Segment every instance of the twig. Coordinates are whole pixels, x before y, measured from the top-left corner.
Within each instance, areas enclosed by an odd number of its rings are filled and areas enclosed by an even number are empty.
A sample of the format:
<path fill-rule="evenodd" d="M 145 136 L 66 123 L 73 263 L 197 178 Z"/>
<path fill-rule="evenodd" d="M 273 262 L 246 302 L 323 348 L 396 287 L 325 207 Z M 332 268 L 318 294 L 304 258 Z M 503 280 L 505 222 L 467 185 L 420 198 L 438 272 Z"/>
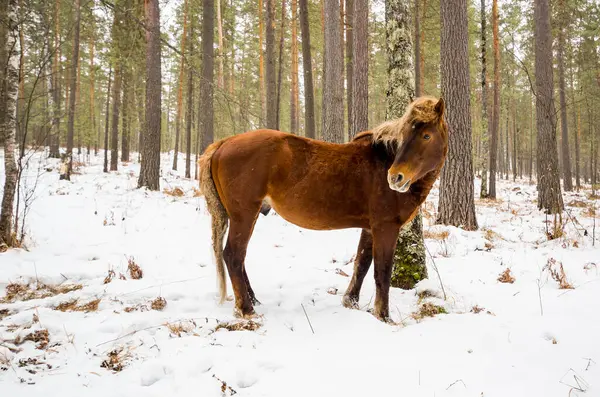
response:
<path fill-rule="evenodd" d="M 447 296 L 445 290 L 441 277 L 441 276 L 437 267 L 435 261 L 428 248 L 426 244 L 424 242 L 424 245 L 430 258 L 432 262 L 433 267 L 438 277 L 443 294 L 444 298 L 444 300 L 447 300 Z"/>
<path fill-rule="evenodd" d="M 459 382 L 461 382 L 466 389 L 466 385 L 462 379 L 459 379 L 449 385 L 446 389 L 447 390 L 454 385 Z"/>
<path fill-rule="evenodd" d="M 301 302 L 301 306 L 303 310 L 309 325 L 313 334 L 315 334 L 314 330 L 311 323 L 307 313 L 302 303 Z"/>
<path fill-rule="evenodd" d="M 540 308 L 541 316 L 543 316 L 543 309 L 541 291 L 541 286 L 542 288 L 541 280 L 539 279 L 537 279 L 538 292 Z"/>

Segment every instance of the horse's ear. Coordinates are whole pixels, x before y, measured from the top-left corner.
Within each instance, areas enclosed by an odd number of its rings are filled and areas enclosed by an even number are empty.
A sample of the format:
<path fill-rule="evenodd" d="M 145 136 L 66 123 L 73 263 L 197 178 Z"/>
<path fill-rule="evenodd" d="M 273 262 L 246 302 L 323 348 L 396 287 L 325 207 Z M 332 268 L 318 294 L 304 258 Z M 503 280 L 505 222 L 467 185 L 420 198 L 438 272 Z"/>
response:
<path fill-rule="evenodd" d="M 441 120 L 442 116 L 443 117 L 445 110 L 445 103 L 444 99 L 440 97 L 439 101 L 437 102 L 435 106 L 435 110 Z"/>

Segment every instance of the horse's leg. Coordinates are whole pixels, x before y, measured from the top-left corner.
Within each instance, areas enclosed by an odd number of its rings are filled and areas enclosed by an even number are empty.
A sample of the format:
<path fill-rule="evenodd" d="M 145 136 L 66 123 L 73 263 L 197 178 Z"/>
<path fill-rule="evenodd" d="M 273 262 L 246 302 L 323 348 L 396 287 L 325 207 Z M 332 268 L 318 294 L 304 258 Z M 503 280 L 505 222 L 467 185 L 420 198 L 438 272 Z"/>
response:
<path fill-rule="evenodd" d="M 249 296 L 251 301 L 253 305 L 261 305 L 261 302 L 257 299 L 249 281 L 249 279 L 245 268 L 245 264 L 244 262 L 243 270 L 243 274 L 247 289 L 248 289 Z"/>
<path fill-rule="evenodd" d="M 386 322 L 390 320 L 389 315 L 389 292 L 390 286 L 394 252 L 399 230 L 398 226 L 394 224 L 386 224 L 372 230 L 373 236 L 373 252 L 375 267 L 374 273 L 376 288 L 376 293 L 374 309 L 374 315 L 379 319 Z"/>
<path fill-rule="evenodd" d="M 354 272 L 352 278 L 344 296 L 342 302 L 345 307 L 358 309 L 359 296 L 364 278 L 369 269 L 373 259 L 373 237 L 371 232 L 367 229 L 363 229 L 361 234 L 357 251 L 354 263 Z"/>
<path fill-rule="evenodd" d="M 248 278 L 245 272 L 244 265 L 247 248 L 254 226 L 258 212 L 258 207 L 255 215 L 254 214 L 240 218 L 231 218 L 227 244 L 224 251 L 224 255 L 235 296 L 235 315 L 246 318 L 255 314 L 251 298 Z"/>

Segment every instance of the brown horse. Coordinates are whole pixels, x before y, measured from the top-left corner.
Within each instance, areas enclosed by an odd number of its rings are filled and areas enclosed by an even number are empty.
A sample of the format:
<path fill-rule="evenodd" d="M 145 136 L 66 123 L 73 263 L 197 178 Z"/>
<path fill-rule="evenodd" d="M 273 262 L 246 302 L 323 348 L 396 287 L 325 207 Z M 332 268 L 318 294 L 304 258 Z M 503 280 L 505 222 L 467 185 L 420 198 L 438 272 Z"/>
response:
<path fill-rule="evenodd" d="M 371 131 L 361 133 L 347 144 L 333 144 L 272 130 L 256 130 L 224 139 L 209 146 L 200 159 L 200 185 L 212 218 L 212 236 L 221 301 L 226 299 L 225 261 L 235 295 L 235 314 L 244 317 L 254 316 L 253 305 L 258 303 L 244 266 L 247 246 L 259 213 L 265 210 L 265 203 L 273 207 L 282 218 L 301 227 L 316 230 L 362 228 L 352 279 L 343 299 L 344 306 L 357 309 L 361 284 L 374 258 L 376 293 L 374 313 L 379 319 L 389 320 L 388 300 L 394 250 L 400 228 L 414 217 L 438 176 L 446 158 L 448 145 L 448 134 L 444 116 L 444 99 L 421 97 L 410 104 L 401 119 L 385 122 Z M 222 245 L 229 220 L 229 231 L 225 250 Z"/>

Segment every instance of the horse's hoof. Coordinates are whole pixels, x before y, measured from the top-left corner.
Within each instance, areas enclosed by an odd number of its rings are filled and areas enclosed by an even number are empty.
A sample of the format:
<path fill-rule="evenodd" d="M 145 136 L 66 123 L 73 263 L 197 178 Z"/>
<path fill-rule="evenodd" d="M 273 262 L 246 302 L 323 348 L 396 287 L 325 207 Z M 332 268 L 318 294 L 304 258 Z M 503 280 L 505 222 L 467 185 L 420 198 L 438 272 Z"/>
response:
<path fill-rule="evenodd" d="M 342 299 L 342 302 L 343 306 L 349 309 L 359 309 L 359 303 L 357 298 L 352 297 L 348 295 L 344 295 Z"/>
<path fill-rule="evenodd" d="M 380 321 L 385 323 L 388 324 L 393 324 L 393 322 L 390 317 L 389 314 L 382 313 L 378 313 L 375 309 L 368 309 L 367 311 Z"/>
<path fill-rule="evenodd" d="M 252 298 L 251 299 L 251 300 L 253 304 L 253 306 L 259 306 L 263 304 L 259 301 L 259 300 L 254 297 Z"/>
<path fill-rule="evenodd" d="M 238 307 L 234 308 L 234 316 L 237 318 L 249 320 L 257 317 L 257 315 L 253 308 L 252 310 L 244 314 Z"/>

